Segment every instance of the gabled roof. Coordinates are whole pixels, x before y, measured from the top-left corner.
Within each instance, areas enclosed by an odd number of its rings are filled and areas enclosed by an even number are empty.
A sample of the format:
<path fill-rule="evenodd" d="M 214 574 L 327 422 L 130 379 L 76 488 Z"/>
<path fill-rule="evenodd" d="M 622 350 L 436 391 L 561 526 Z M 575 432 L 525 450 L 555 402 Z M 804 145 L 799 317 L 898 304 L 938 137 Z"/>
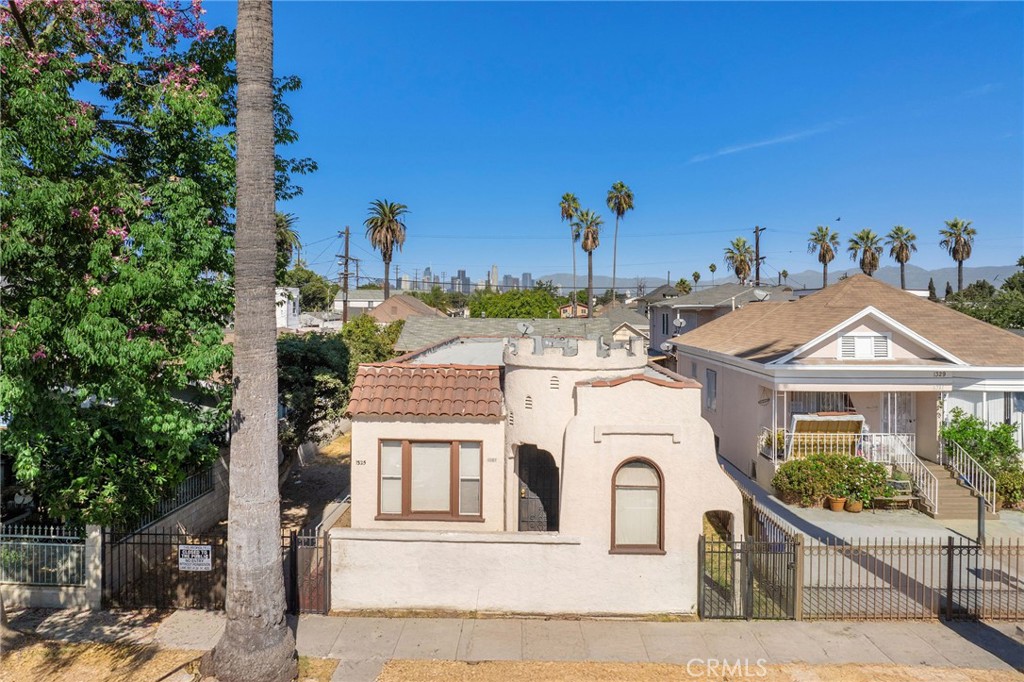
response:
<path fill-rule="evenodd" d="M 416 297 L 402 294 L 397 294 L 391 296 L 373 309 L 368 314 L 380 323 L 388 323 L 400 320 L 405 320 L 411 317 L 418 316 L 439 317 L 448 318 L 444 313 L 428 305 Z"/>
<path fill-rule="evenodd" d="M 384 301 L 384 293 L 382 289 L 350 289 L 348 293 L 348 299 L 350 303 L 354 301 Z M 335 296 L 335 301 L 342 304 L 344 294 L 340 292 Z"/>
<path fill-rule="evenodd" d="M 674 287 L 668 284 L 660 286 L 643 296 L 637 298 L 637 300 L 648 302 L 659 301 L 663 299 L 678 296 L 680 292 Z"/>
<path fill-rule="evenodd" d="M 502 394 L 500 384 L 500 368 L 494 366 L 434 365 L 360 364 L 346 413 L 350 416 L 400 416 L 466 418 L 496 420 L 502 417 Z"/>
<path fill-rule="evenodd" d="M 970 365 L 1001 367 L 1024 366 L 1024 338 L 955 311 L 942 304 L 923 299 L 864 275 L 859 274 L 837 282 L 816 293 L 793 302 L 765 302 L 746 306 L 673 339 L 679 345 L 723 353 L 760 363 L 781 359 L 870 307 L 874 308 L 932 344 Z"/>
<path fill-rule="evenodd" d="M 602 317 L 608 319 L 612 326 L 613 331 L 624 325 L 628 325 L 642 334 L 647 337 L 649 328 L 649 322 L 648 318 L 632 309 L 620 304 L 606 307 L 602 312 L 598 313 L 598 317 Z"/>
<path fill-rule="evenodd" d="M 552 337 L 585 337 L 596 334 L 611 334 L 611 324 L 607 318 L 561 318 L 539 319 L 495 318 L 458 318 L 412 317 L 407 319 L 395 346 L 395 350 L 403 353 L 425 348 L 455 337 L 479 337 L 502 338 L 512 336 L 521 336 L 522 332 L 517 329 L 518 323 L 527 322 L 534 328 L 533 334 Z"/>
<path fill-rule="evenodd" d="M 756 287 L 750 284 L 729 283 L 698 289 L 686 295 L 671 298 L 651 303 L 651 307 L 698 308 L 732 307 L 734 303 L 738 307 L 747 303 L 756 302 L 762 302 L 761 295 L 754 292 L 766 292 L 770 295 L 764 300 L 779 301 L 794 300 L 793 289 L 789 287 L 763 284 Z"/>

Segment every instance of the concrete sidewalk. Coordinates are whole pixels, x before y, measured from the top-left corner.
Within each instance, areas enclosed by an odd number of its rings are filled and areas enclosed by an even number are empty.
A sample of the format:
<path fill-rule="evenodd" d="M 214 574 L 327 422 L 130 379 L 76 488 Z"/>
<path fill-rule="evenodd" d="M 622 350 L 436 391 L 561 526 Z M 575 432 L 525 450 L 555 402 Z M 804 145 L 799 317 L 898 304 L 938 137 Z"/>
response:
<path fill-rule="evenodd" d="M 306 615 L 296 621 L 297 648 L 301 655 L 341 659 L 334 679 L 355 682 L 374 680 L 388 659 L 603 661 L 685 663 L 693 659 L 764 660 L 767 665 L 800 662 L 928 665 L 948 668 L 1024 669 L 1024 635 L 1018 625 L 1009 623 L 855 622 L 716 621 L 673 623 L 603 620 L 363 618 Z M 153 640 L 162 647 L 204 649 L 216 642 L 224 623 L 219 615 L 197 611 L 176 611 L 158 627 Z"/>

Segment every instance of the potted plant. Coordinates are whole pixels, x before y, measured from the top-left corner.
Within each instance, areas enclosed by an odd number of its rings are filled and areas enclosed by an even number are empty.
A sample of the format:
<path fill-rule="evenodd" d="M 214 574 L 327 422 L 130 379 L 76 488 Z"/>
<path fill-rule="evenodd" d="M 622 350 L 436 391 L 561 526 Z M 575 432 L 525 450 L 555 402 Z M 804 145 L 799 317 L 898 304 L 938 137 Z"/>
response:
<path fill-rule="evenodd" d="M 859 499 L 855 495 L 851 495 L 846 500 L 844 508 L 846 512 L 856 513 L 860 513 L 863 509 L 864 504 L 863 500 Z"/>

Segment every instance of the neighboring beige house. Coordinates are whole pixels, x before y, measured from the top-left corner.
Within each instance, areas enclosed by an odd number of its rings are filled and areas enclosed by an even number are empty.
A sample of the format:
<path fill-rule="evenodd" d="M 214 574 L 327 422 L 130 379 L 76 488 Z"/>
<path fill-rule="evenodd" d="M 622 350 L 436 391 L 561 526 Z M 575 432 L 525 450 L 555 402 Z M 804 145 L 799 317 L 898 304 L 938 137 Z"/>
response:
<path fill-rule="evenodd" d="M 697 612 L 698 544 L 706 511 L 731 513 L 737 537 L 742 529 L 741 494 L 715 458 L 712 429 L 700 415 L 700 384 L 649 365 L 639 336 L 624 343 L 582 338 L 523 336 L 500 339 L 454 339 L 388 363 L 360 366 L 348 411 L 352 421 L 352 527 L 332 529 L 332 609 L 439 609 L 504 613 L 645 614 Z"/>
<path fill-rule="evenodd" d="M 1024 338 L 862 275 L 856 275 L 792 303 L 770 301 L 749 305 L 673 339 L 679 371 L 703 383 L 702 415 L 713 426 L 721 455 L 767 487 L 779 463 L 808 438 L 801 430 L 849 429 L 838 421 L 859 420 L 859 428 L 867 434 L 856 445 L 867 455 L 899 466 L 911 475 L 919 489 L 925 512 L 973 515 L 969 502 L 953 500 L 940 509 L 939 482 L 946 475 L 943 467 L 968 468 L 966 454 L 941 444 L 937 431 L 955 406 L 992 422 L 1016 423 L 1020 432 L 1024 408 Z M 830 419 L 831 425 L 810 423 Z"/>
<path fill-rule="evenodd" d="M 611 336 L 614 341 L 625 341 L 632 337 L 642 337 L 646 342 L 649 338 L 649 321 L 644 316 L 637 313 L 635 309 L 628 307 L 617 301 L 604 307 L 596 313 L 596 317 L 608 319 L 611 325 Z"/>
<path fill-rule="evenodd" d="M 561 318 L 573 318 L 574 305 L 570 302 L 559 307 L 559 313 Z M 589 307 L 583 303 L 577 302 L 575 306 L 575 318 L 584 318 L 588 317 Z"/>
<path fill-rule="evenodd" d="M 387 324 L 400 320 L 406 320 L 411 317 L 421 316 L 447 318 L 446 314 L 428 305 L 416 297 L 403 294 L 397 294 L 390 297 L 367 313 L 380 324 Z"/>
<path fill-rule="evenodd" d="M 381 304 L 384 300 L 384 292 L 380 289 L 350 289 L 347 294 L 348 298 L 349 315 L 349 319 L 353 319 L 358 316 L 368 312 Z M 344 300 L 345 292 L 339 292 L 334 300 L 333 309 L 339 312 L 343 311 L 344 307 Z"/>
<path fill-rule="evenodd" d="M 301 327 L 300 292 L 299 288 L 291 287 L 275 287 L 275 300 L 276 328 L 281 329 L 297 329 Z"/>

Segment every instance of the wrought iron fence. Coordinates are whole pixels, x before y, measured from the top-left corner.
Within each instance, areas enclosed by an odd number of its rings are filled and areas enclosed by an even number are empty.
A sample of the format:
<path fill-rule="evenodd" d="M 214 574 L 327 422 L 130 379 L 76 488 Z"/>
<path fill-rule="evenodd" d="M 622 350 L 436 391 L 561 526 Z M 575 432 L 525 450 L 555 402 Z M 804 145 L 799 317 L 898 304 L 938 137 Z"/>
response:
<path fill-rule="evenodd" d="M 178 485 L 173 494 L 157 503 L 150 511 L 141 517 L 134 529 L 123 531 L 126 535 L 146 528 L 162 518 L 213 490 L 214 486 L 214 471 L 213 466 L 191 475 Z"/>
<path fill-rule="evenodd" d="M 86 581 L 85 550 L 85 538 L 81 529 L 58 526 L 7 526 L 0 527 L 0 582 L 29 585 L 68 586 L 84 585 Z"/>

